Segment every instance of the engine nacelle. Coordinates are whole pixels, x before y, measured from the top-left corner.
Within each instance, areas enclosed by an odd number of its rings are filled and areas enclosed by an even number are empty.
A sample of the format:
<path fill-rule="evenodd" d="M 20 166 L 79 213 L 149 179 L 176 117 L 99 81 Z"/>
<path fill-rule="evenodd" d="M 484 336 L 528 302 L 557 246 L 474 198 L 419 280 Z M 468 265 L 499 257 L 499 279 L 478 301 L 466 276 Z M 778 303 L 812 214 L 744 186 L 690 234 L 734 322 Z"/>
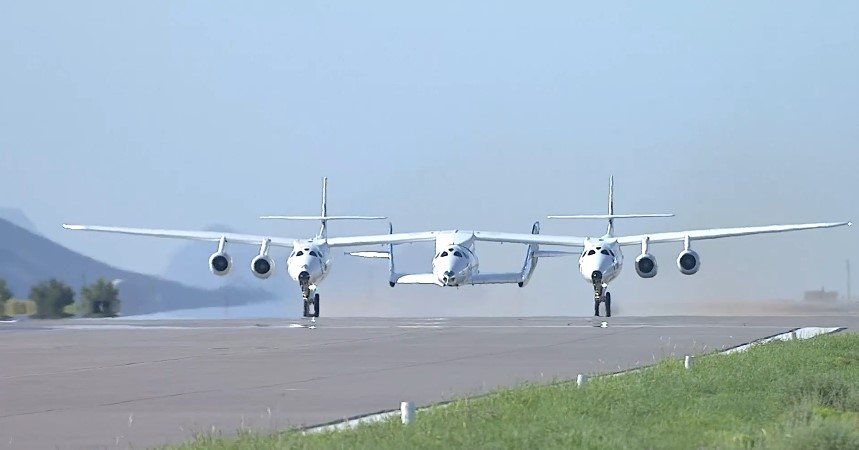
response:
<path fill-rule="evenodd" d="M 253 273 L 257 278 L 266 279 L 270 277 L 274 270 L 274 261 L 270 256 L 261 254 L 253 258 L 251 262 L 251 268 Z"/>
<path fill-rule="evenodd" d="M 697 273 L 700 267 L 700 257 L 694 250 L 688 249 L 680 253 L 677 259 L 677 264 L 678 268 L 682 274 L 689 275 Z"/>
<path fill-rule="evenodd" d="M 212 273 L 218 276 L 225 276 L 231 271 L 232 265 L 232 259 L 226 252 L 215 252 L 210 257 L 208 262 L 210 270 Z"/>
<path fill-rule="evenodd" d="M 642 278 L 651 278 L 657 275 L 658 267 L 655 257 L 651 254 L 645 253 L 638 256 L 635 261 L 635 269 L 638 275 Z"/>

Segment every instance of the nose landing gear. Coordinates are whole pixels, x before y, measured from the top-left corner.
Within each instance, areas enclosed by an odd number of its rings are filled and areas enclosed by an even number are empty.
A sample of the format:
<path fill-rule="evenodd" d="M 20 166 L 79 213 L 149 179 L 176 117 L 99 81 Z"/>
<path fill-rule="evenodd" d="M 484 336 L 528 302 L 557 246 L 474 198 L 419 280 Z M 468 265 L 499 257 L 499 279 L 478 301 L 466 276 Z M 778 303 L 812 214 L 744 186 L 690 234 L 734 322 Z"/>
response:
<path fill-rule="evenodd" d="M 602 273 L 599 271 L 594 271 L 591 276 L 594 289 L 594 317 L 600 317 L 600 303 L 605 303 L 605 311 L 606 317 L 611 317 L 611 294 L 607 291 L 608 285 L 602 282 Z"/>
<path fill-rule="evenodd" d="M 304 271 L 299 274 L 299 284 L 301 289 L 303 302 L 303 317 L 310 317 L 312 322 L 315 322 L 315 320 L 319 315 L 320 296 L 316 291 L 316 286 L 310 284 L 310 277 L 308 272 Z M 311 305 L 313 308 L 312 314 L 310 310 Z"/>

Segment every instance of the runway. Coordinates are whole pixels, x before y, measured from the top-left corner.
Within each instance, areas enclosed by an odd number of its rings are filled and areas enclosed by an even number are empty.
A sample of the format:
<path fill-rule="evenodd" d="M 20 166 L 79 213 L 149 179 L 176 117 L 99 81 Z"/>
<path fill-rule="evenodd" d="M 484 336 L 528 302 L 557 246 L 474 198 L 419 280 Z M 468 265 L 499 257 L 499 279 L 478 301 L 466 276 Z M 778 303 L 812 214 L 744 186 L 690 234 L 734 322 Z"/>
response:
<path fill-rule="evenodd" d="M 551 381 L 554 377 L 573 378 L 579 373 L 591 374 L 613 372 L 652 363 L 656 360 L 724 349 L 799 327 L 813 326 L 859 328 L 859 316 L 825 316 L 817 317 L 727 317 L 483 318 L 367 319 L 321 318 L 312 330 L 300 321 L 283 320 L 163 321 L 103 320 L 26 321 L 0 324 L 0 383 L 0 449 L 42 449 L 145 448 L 192 439 L 194 433 L 216 429 L 229 434 L 242 427 L 267 430 L 295 425 L 311 425 L 398 407 L 401 400 L 414 401 L 418 406 L 526 381 Z"/>

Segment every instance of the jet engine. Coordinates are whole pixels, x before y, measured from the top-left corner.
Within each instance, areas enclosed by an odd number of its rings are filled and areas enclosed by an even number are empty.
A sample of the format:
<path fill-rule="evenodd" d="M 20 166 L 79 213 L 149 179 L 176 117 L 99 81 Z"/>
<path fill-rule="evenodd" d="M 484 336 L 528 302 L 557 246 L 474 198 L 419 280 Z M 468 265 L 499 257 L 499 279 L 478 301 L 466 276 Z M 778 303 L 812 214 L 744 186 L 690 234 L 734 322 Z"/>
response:
<path fill-rule="evenodd" d="M 224 276 L 228 274 L 232 267 L 232 259 L 226 252 L 215 252 L 210 257 L 208 262 L 210 270 L 213 274 L 220 276 Z"/>
<path fill-rule="evenodd" d="M 635 269 L 638 275 L 642 278 L 651 278 L 657 275 L 658 267 L 655 257 L 651 254 L 647 253 L 643 253 L 636 258 L 635 263 Z"/>
<path fill-rule="evenodd" d="M 251 268 L 254 275 L 258 278 L 262 279 L 266 279 L 270 277 L 273 272 L 274 262 L 272 258 L 268 255 L 260 254 L 253 258 L 251 262 Z"/>
<path fill-rule="evenodd" d="M 694 250 L 688 249 L 680 253 L 677 259 L 677 265 L 681 273 L 687 275 L 691 275 L 697 273 L 700 267 L 700 259 L 697 253 Z"/>

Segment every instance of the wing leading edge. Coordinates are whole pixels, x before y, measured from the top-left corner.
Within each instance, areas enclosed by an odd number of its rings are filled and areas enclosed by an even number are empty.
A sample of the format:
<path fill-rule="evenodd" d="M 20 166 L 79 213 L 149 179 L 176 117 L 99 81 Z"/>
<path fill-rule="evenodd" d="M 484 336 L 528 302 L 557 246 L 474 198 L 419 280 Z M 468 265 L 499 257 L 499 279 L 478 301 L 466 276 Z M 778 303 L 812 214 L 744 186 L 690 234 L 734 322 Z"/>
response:
<path fill-rule="evenodd" d="M 290 248 L 299 239 L 279 237 L 273 237 L 213 231 L 197 231 L 161 229 L 84 225 L 75 225 L 63 224 L 63 229 L 100 232 L 131 235 L 181 239 L 214 242 L 218 242 L 223 238 L 228 242 L 254 245 L 258 245 L 265 241 L 270 239 L 270 245 Z"/>
<path fill-rule="evenodd" d="M 228 242 L 254 245 L 258 245 L 269 239 L 271 246 L 292 247 L 296 241 L 304 241 L 297 238 L 278 237 L 211 231 L 203 231 L 164 229 L 123 227 L 63 224 L 63 228 L 73 230 L 144 236 L 215 242 L 219 242 L 222 237 Z M 327 238 L 327 242 L 330 247 L 341 247 L 365 245 L 395 243 L 393 244 L 429 241 L 434 240 L 437 232 L 415 232 L 413 233 L 403 233 L 379 235 L 332 237 Z"/>
<path fill-rule="evenodd" d="M 640 245 L 643 239 L 648 238 L 650 243 L 673 242 L 683 241 L 687 237 L 692 240 L 702 240 L 763 234 L 815 229 L 831 228 L 843 226 L 852 226 L 852 222 L 826 222 L 820 223 L 778 225 L 747 227 L 725 228 L 693 230 L 624 236 L 615 238 L 620 245 Z"/>
<path fill-rule="evenodd" d="M 610 240 L 616 240 L 621 246 L 640 245 L 643 239 L 648 238 L 650 243 L 676 242 L 683 241 L 687 237 L 693 240 L 701 240 L 743 236 L 759 234 L 774 233 L 845 226 L 852 226 L 852 222 L 823 222 L 815 223 L 726 228 L 693 230 L 611 237 L 605 239 Z M 598 239 L 573 236 L 545 235 L 539 235 L 482 231 L 474 231 L 475 240 L 508 243 L 534 244 L 582 247 L 587 239 Z"/>

